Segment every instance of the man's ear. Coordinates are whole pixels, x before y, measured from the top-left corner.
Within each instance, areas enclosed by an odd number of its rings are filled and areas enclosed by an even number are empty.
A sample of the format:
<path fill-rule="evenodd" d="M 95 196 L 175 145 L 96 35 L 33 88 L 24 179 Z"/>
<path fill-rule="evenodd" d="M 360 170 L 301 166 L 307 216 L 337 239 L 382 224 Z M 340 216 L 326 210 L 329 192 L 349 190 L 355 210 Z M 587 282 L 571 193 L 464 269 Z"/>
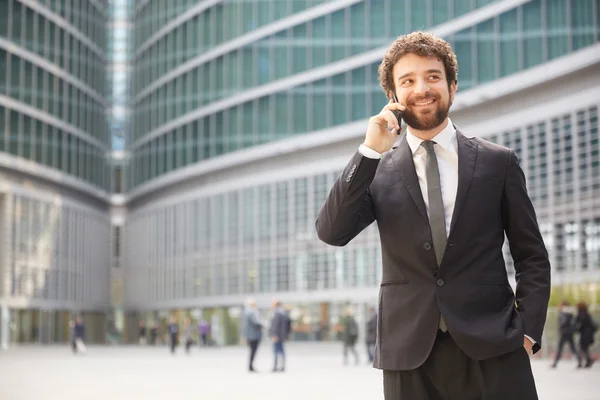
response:
<path fill-rule="evenodd" d="M 451 101 L 454 100 L 455 94 L 457 90 L 457 82 L 455 81 L 453 82 L 452 82 L 449 88 L 449 97 Z"/>

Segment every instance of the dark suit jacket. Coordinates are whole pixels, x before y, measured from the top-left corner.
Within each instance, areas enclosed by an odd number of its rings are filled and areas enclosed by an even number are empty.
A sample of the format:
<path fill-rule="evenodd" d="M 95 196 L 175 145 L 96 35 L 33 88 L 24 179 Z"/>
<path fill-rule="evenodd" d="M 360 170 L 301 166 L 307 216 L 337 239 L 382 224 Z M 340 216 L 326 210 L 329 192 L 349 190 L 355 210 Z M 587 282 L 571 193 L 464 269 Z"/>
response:
<path fill-rule="evenodd" d="M 374 367 L 393 371 L 413 369 L 423 364 L 431 351 L 437 332 L 441 311 L 453 339 L 470 358 L 481 360 L 501 355 L 522 347 L 525 333 L 537 341 L 533 351 L 539 351 L 550 292 L 550 267 L 546 249 L 539 231 L 533 206 L 527 194 L 524 176 L 514 151 L 478 138 L 467 138 L 457 130 L 458 158 L 458 191 L 446 249 L 438 270 L 426 210 L 415 170 L 411 151 L 404 136 L 381 160 L 368 159 L 357 152 L 334 185 L 315 223 L 319 238 L 330 245 L 344 246 L 373 221 L 377 221 L 381 241 L 383 271 L 379 297 L 378 328 Z M 509 284 L 502 248 L 506 233 L 516 269 L 516 298 Z"/>

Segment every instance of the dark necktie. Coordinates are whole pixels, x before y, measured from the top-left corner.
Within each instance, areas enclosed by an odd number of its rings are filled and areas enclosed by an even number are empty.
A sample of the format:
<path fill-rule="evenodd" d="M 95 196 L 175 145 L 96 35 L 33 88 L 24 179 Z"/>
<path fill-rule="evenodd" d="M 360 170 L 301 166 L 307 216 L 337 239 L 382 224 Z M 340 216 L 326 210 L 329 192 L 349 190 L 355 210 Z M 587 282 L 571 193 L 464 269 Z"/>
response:
<path fill-rule="evenodd" d="M 445 249 L 447 240 L 446 231 L 446 225 L 438 164 L 434 148 L 435 141 L 423 141 L 422 146 L 427 150 L 426 171 L 427 188 L 429 207 L 429 221 L 431 230 L 434 249 L 438 267 L 440 266 Z M 444 320 L 440 317 L 440 329 L 446 331 L 447 329 Z"/>

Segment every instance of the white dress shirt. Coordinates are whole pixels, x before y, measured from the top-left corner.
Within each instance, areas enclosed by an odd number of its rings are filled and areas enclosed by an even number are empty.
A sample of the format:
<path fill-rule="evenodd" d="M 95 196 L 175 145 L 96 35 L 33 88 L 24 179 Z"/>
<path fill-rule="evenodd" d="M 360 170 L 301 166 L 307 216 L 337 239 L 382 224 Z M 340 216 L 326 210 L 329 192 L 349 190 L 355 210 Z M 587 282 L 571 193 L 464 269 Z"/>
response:
<path fill-rule="evenodd" d="M 458 159 L 456 131 L 450 119 L 448 117 L 447 124 L 442 131 L 431 140 L 436 142 L 434 149 L 437 158 L 439 171 L 446 226 L 446 234 L 448 238 L 450 231 L 450 227 L 455 205 L 458 183 Z M 429 207 L 427 185 L 426 173 L 425 169 L 427 157 L 427 152 L 421 144 L 423 140 L 415 136 L 411 131 L 410 127 L 407 127 L 406 139 L 411 150 L 416 173 L 423 198 L 429 216 Z M 375 159 L 379 159 L 383 156 L 376 151 L 361 144 L 359 151 L 364 157 Z M 537 342 L 529 336 L 524 335 L 534 344 Z"/>
<path fill-rule="evenodd" d="M 435 141 L 434 149 L 437 158 L 439 171 L 446 226 L 446 234 L 448 238 L 450 231 L 450 226 L 454 209 L 458 184 L 458 159 L 456 133 L 455 129 L 448 117 L 446 127 L 431 140 Z M 429 207 L 427 185 L 426 172 L 425 168 L 427 159 L 427 152 L 421 144 L 423 140 L 415 136 L 409 126 L 407 129 L 406 138 L 411 151 L 419 184 L 427 212 L 429 216 Z M 381 154 L 361 144 L 359 151 L 365 157 L 376 159 L 381 158 Z"/>

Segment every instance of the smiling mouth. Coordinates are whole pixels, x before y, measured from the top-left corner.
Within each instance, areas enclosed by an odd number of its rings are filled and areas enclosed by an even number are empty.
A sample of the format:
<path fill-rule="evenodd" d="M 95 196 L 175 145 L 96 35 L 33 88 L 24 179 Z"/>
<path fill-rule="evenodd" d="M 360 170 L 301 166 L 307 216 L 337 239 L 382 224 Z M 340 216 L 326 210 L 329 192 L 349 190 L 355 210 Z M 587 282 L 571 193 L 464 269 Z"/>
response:
<path fill-rule="evenodd" d="M 414 102 L 413 105 L 415 106 L 426 106 L 432 104 L 437 100 L 434 99 L 433 99 L 422 100 L 424 101 Z"/>

